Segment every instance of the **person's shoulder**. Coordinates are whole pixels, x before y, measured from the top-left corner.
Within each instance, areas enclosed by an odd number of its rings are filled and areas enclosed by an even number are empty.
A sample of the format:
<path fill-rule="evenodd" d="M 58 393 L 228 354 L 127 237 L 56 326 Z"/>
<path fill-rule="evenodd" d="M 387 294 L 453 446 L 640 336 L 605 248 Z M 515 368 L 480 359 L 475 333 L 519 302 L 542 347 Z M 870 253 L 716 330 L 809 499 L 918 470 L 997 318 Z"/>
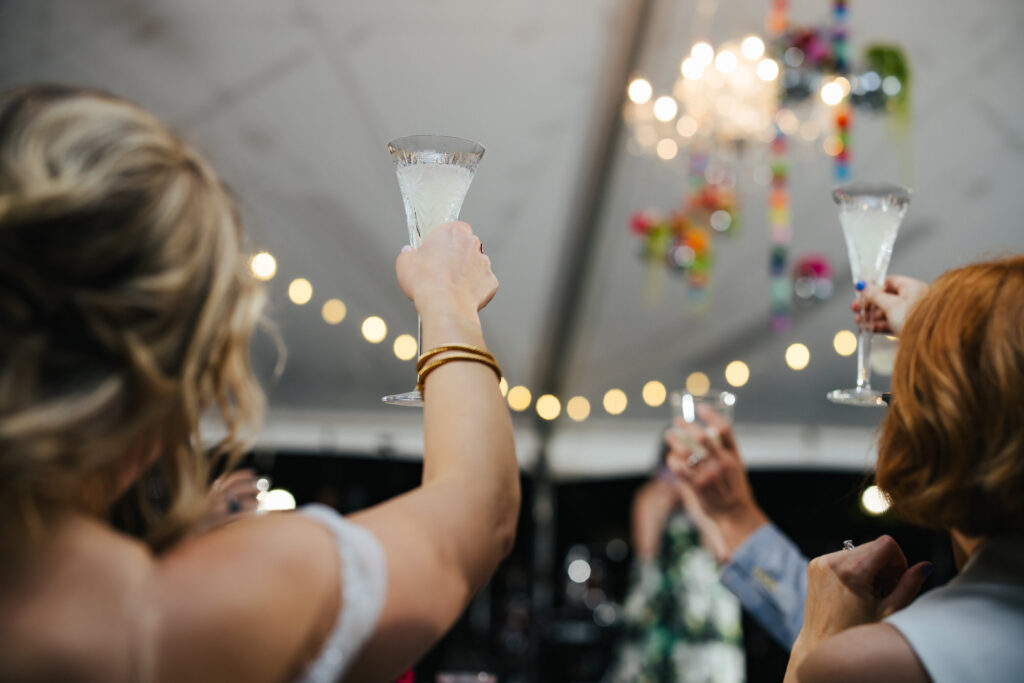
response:
<path fill-rule="evenodd" d="M 888 681 L 906 683 L 927 683 L 931 680 L 910 644 L 897 629 L 887 623 L 876 623 L 863 625 L 848 629 L 822 642 L 802 663 L 798 672 L 800 683 L 884 683 Z"/>
<path fill-rule="evenodd" d="M 240 520 L 184 542 L 159 559 L 154 600 L 159 616 L 157 656 L 160 680 L 287 680 L 299 672 L 302 664 L 313 658 L 336 620 L 340 604 L 340 561 L 335 538 L 323 524 L 296 513 L 280 513 Z"/>

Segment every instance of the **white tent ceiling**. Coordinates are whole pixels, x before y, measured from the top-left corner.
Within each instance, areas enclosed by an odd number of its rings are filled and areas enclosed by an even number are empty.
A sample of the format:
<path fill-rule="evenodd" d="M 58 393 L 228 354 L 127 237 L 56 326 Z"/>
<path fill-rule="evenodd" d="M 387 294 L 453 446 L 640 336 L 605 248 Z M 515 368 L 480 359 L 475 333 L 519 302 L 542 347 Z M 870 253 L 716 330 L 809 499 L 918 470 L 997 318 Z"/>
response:
<path fill-rule="evenodd" d="M 229 0 L 0 0 L 0 86 L 44 79 L 102 87 L 135 99 L 164 117 L 206 150 L 241 197 L 254 245 L 276 254 L 280 273 L 271 283 L 273 310 L 290 354 L 284 375 L 269 388 L 272 410 L 264 442 L 267 447 L 417 452 L 418 413 L 382 406 L 379 395 L 409 388 L 415 372 L 390 351 L 395 334 L 415 331 L 415 313 L 394 282 L 393 258 L 405 240 L 404 215 L 384 143 L 394 136 L 430 131 L 480 140 L 488 149 L 462 213 L 481 235 L 502 284 L 499 295 L 483 316 L 489 341 L 511 384 L 558 385 L 560 398 L 583 394 L 594 406 L 594 418 L 578 425 L 561 418 L 548 430 L 530 412 L 517 417 L 522 459 L 528 462 L 545 443 L 556 473 L 618 472 L 646 465 L 667 409 L 644 406 L 639 390 L 649 378 L 677 387 L 690 371 L 702 370 L 720 385 L 726 363 L 739 358 L 751 367 L 751 381 L 738 392 L 737 419 L 754 463 L 865 465 L 878 412 L 829 405 L 823 394 L 853 380 L 853 361 L 831 351 L 834 332 L 852 326 L 845 252 L 828 192 L 832 181 L 827 160 L 812 149 L 797 150 L 793 164 L 794 252 L 823 251 L 838 267 L 836 298 L 794 316 L 792 330 L 774 335 L 768 327 L 766 192 L 752 181 L 756 150 L 736 162 L 745 214 L 742 234 L 719 242 L 709 307 L 693 306 L 679 281 L 669 278 L 653 293 L 647 268 L 636 256 L 625 225 L 636 208 L 675 206 L 685 181 L 685 155 L 670 163 L 631 154 L 615 126 L 628 73 L 640 70 L 667 92 L 680 56 L 692 41 L 693 0 L 433 1 Z M 861 115 L 853 132 L 854 176 L 903 182 L 916 191 L 890 270 L 930 279 L 948 267 L 1024 246 L 1017 206 L 1024 169 L 1023 6 L 1018 0 L 916 2 L 851 2 L 852 46 L 874 41 L 899 43 L 908 54 L 914 78 L 911 122 L 903 131 Z M 709 36 L 715 42 L 761 29 L 766 2 L 720 0 Z M 625 389 L 631 404 L 623 416 L 598 418 L 602 394 L 612 386 Z M 828 2 L 791 2 L 794 22 L 812 24 L 827 20 Z M 389 325 L 388 342 L 372 346 L 360 336 L 359 321 L 373 313 Z M 287 301 L 287 284 L 294 277 L 308 277 L 314 289 L 313 303 L 299 308 Z M 785 367 L 783 350 L 796 340 L 810 347 L 811 363 L 802 373 Z M 323 323 L 318 308 L 330 296 L 344 300 L 350 314 L 335 328 Z M 638 50 L 633 50 L 635 24 L 643 17 Z M 269 343 L 260 342 L 260 355 L 270 367 Z M 587 258 L 579 272 L 572 266 L 581 249 Z"/>

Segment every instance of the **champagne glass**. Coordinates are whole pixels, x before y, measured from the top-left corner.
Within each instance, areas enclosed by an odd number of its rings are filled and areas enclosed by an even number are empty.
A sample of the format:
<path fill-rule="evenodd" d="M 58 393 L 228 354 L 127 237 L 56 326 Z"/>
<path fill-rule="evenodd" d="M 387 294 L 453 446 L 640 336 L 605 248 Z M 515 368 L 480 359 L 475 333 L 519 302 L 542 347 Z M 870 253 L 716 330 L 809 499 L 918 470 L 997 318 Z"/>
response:
<path fill-rule="evenodd" d="M 883 286 L 898 231 L 910 200 L 911 190 L 894 184 L 850 184 L 833 190 L 833 198 L 839 208 L 839 216 L 848 251 L 853 282 L 859 293 L 868 283 Z M 880 392 L 871 388 L 870 363 L 872 331 L 867 323 L 863 297 L 861 295 L 861 322 L 859 328 L 857 355 L 857 380 L 855 388 L 834 390 L 826 395 L 829 400 L 840 404 L 870 407 L 886 405 Z"/>
<path fill-rule="evenodd" d="M 465 197 L 485 148 L 475 142 L 457 137 L 422 135 L 397 138 L 388 143 L 388 150 L 393 162 L 406 213 L 410 245 L 416 249 L 433 229 L 442 224 L 457 220 Z M 423 397 L 417 389 L 408 392 L 385 396 L 381 399 L 385 404 L 412 407 L 423 407 Z M 422 329 L 418 322 L 418 348 L 421 353 Z"/>
<path fill-rule="evenodd" d="M 706 431 L 711 427 L 701 416 L 701 406 L 708 406 L 725 419 L 728 423 L 732 424 L 736 397 L 733 393 L 726 391 L 710 390 L 702 394 L 693 393 L 687 390 L 672 391 L 669 397 L 670 410 L 672 418 L 681 417 L 685 422 L 697 425 Z M 682 438 L 693 451 L 689 458 L 689 465 L 694 466 L 706 457 L 706 450 L 683 430 L 676 428 L 676 433 Z"/>

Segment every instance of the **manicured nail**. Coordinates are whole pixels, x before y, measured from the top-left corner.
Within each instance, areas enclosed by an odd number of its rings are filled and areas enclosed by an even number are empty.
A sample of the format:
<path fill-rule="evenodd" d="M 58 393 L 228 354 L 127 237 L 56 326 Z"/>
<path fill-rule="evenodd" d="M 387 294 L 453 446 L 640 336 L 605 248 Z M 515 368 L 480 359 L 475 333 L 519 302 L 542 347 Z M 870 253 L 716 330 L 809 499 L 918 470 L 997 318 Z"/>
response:
<path fill-rule="evenodd" d="M 866 282 L 862 280 L 858 280 L 855 286 L 856 289 L 859 293 L 859 291 L 863 291 L 866 287 Z"/>
<path fill-rule="evenodd" d="M 922 573 L 926 578 L 930 576 L 934 571 L 934 565 L 929 563 L 922 567 Z"/>
<path fill-rule="evenodd" d="M 404 245 L 401 250 L 403 252 L 407 252 L 412 250 L 412 247 L 409 245 Z"/>

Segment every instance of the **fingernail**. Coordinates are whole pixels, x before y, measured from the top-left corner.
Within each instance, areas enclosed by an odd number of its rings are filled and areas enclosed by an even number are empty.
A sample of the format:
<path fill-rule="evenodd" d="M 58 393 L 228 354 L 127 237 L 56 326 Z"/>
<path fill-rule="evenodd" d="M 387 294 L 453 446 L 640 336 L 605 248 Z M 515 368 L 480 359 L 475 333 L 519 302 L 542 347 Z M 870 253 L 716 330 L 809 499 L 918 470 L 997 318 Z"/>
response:
<path fill-rule="evenodd" d="M 403 252 L 407 252 L 412 250 L 412 247 L 409 245 L 404 245 L 401 250 Z"/>
<path fill-rule="evenodd" d="M 863 291 L 866 287 L 866 282 L 862 280 L 858 280 L 855 286 L 856 290 L 859 291 Z"/>
<path fill-rule="evenodd" d="M 934 571 L 934 565 L 929 563 L 922 567 L 922 573 L 926 578 L 930 576 Z"/>

